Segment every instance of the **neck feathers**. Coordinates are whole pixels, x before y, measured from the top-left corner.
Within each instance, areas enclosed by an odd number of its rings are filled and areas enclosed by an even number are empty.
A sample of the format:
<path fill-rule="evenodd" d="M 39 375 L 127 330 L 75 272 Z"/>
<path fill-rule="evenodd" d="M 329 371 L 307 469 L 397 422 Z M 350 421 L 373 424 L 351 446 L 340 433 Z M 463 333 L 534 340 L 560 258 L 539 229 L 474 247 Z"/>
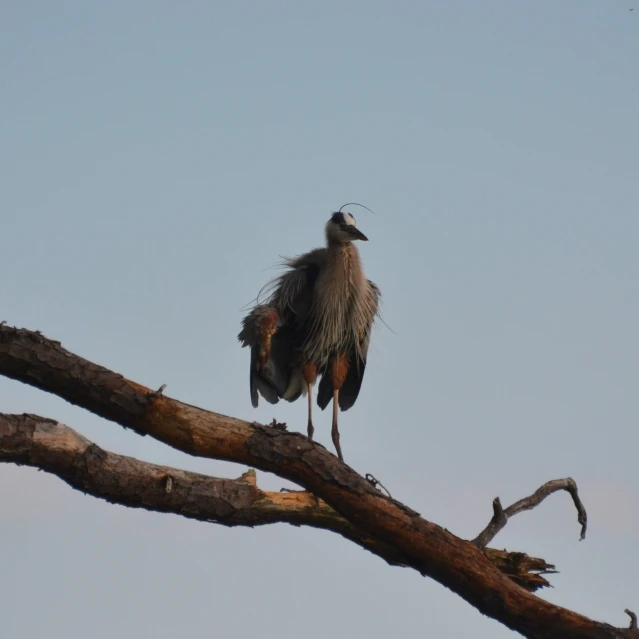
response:
<path fill-rule="evenodd" d="M 338 285 L 342 293 L 349 297 L 357 288 L 363 278 L 363 272 L 359 252 L 354 243 L 329 243 L 328 250 L 327 279 L 330 279 L 333 285 Z"/>
<path fill-rule="evenodd" d="M 357 248 L 351 243 L 332 244 L 328 246 L 327 265 L 316 284 L 310 335 L 304 347 L 306 358 L 320 365 L 325 365 L 332 353 L 348 353 L 353 348 L 358 349 L 367 307 L 368 292 L 368 283 L 364 275 Z"/>

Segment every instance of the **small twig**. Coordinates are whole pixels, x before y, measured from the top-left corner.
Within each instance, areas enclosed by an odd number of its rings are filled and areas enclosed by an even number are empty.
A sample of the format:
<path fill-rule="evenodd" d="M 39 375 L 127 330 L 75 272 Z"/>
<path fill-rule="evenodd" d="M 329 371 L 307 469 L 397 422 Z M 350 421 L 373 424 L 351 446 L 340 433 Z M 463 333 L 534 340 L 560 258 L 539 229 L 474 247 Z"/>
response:
<path fill-rule="evenodd" d="M 634 612 L 628 609 L 623 610 L 630 618 L 631 619 L 629 629 L 634 630 L 639 630 L 637 616 Z"/>
<path fill-rule="evenodd" d="M 490 529 L 495 529 L 495 534 L 505 526 L 507 522 L 507 517 L 504 511 L 499 497 L 496 497 L 493 501 L 493 516 L 489 524 Z M 487 545 L 488 541 L 487 541 L 480 546 L 483 548 Z"/>
<path fill-rule="evenodd" d="M 167 384 L 163 384 L 155 391 L 151 391 L 146 395 L 151 399 L 153 399 L 162 396 L 163 393 L 167 386 Z"/>
<path fill-rule="evenodd" d="M 538 505 L 551 494 L 560 490 L 565 490 L 570 493 L 578 514 L 578 522 L 582 525 L 580 540 L 585 539 L 587 524 L 587 513 L 578 495 L 577 485 L 572 478 L 548 481 L 531 495 L 516 502 L 504 510 L 498 497 L 493 502 L 493 517 L 485 529 L 472 541 L 478 548 L 485 548 L 504 527 L 509 518 L 525 510 L 530 510 Z"/>
<path fill-rule="evenodd" d="M 375 488 L 381 487 L 391 500 L 392 496 L 387 488 L 378 480 L 371 474 L 367 473 L 364 478 Z"/>

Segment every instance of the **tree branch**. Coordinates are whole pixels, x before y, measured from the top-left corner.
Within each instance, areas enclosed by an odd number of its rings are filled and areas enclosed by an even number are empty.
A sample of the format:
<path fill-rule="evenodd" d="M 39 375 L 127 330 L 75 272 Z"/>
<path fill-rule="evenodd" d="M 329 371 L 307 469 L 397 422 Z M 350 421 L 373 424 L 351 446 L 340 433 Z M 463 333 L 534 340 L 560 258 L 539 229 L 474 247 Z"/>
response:
<path fill-rule="evenodd" d="M 494 514 L 488 525 L 472 542 L 480 548 L 485 548 L 505 526 L 509 518 L 525 510 L 532 510 L 551 494 L 560 490 L 565 490 L 570 493 L 578 513 L 578 521 L 582 526 L 580 540 L 585 539 L 587 524 L 587 513 L 578 495 L 577 485 L 572 478 L 567 478 L 549 481 L 538 489 L 531 495 L 516 502 L 504 510 L 498 497 L 494 498 L 493 505 Z"/>
<path fill-rule="evenodd" d="M 31 466 L 58 476 L 72 487 L 85 493 L 123 506 L 176 514 L 201 521 L 218 523 L 227 526 L 259 526 L 276 523 L 286 523 L 323 529 L 337 533 L 395 566 L 406 566 L 409 561 L 389 545 L 363 534 L 326 504 L 307 491 L 267 492 L 258 489 L 255 471 L 251 469 L 235 480 L 218 478 L 145 462 L 105 451 L 69 427 L 53 420 L 29 414 L 13 415 L 0 413 L 0 462 Z M 531 592 L 550 584 L 541 575 L 555 571 L 544 560 L 530 557 L 526 554 L 487 549 L 486 556 L 505 574 Z"/>
<path fill-rule="evenodd" d="M 564 639 L 569 638 L 616 639 L 637 635 L 633 629 L 620 629 L 593 620 L 545 601 L 519 587 L 490 563 L 480 549 L 421 517 L 403 504 L 380 493 L 365 479 L 318 444 L 297 433 L 290 433 L 210 412 L 152 393 L 149 389 L 70 353 L 59 344 L 30 331 L 0 325 L 0 373 L 56 394 L 99 415 L 193 455 L 226 460 L 257 467 L 293 481 L 320 497 L 338 513 L 363 533 L 391 546 L 406 557 L 410 566 L 454 591 L 484 614 L 533 639 Z"/>
<path fill-rule="evenodd" d="M 201 521 L 218 523 L 227 526 L 259 526 L 276 523 L 287 523 L 297 526 L 306 525 L 338 533 L 384 559 L 392 565 L 405 566 L 406 562 L 394 548 L 364 535 L 326 504 L 307 491 L 268 492 L 258 489 L 255 471 L 251 469 L 235 480 L 219 478 L 145 462 L 106 451 L 67 426 L 53 420 L 29 414 L 13 415 L 0 413 L 0 461 L 30 466 L 54 474 L 76 489 L 106 501 L 130 507 L 176 514 Z"/>

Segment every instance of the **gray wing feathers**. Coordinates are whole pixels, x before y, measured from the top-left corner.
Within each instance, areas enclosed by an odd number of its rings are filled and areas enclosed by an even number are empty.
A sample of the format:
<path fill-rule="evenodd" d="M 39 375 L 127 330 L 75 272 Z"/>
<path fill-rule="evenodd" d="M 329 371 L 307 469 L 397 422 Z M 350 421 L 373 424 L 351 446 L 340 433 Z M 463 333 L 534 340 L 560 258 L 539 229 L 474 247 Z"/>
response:
<path fill-rule="evenodd" d="M 311 308 L 314 285 L 320 271 L 324 268 L 327 258 L 327 251 L 323 247 L 294 258 L 285 258 L 283 264 L 288 270 L 268 284 L 265 290 L 270 291 L 267 303 L 278 308 L 281 314 L 294 323 L 299 325 L 305 321 Z"/>
<path fill-rule="evenodd" d="M 260 393 L 269 403 L 277 403 L 287 390 L 294 365 L 294 351 L 299 345 L 300 329 L 304 324 L 310 311 L 313 297 L 313 289 L 318 272 L 326 262 L 326 249 L 316 249 L 298 257 L 285 259 L 283 265 L 289 269 L 265 286 L 258 296 L 258 303 L 242 321 L 242 329 L 238 336 L 242 346 L 251 348 L 250 378 L 250 390 L 252 406 L 257 407 Z M 263 346 L 263 329 L 262 322 L 274 311 L 278 312 L 278 322 L 276 330 L 271 339 L 270 352 L 263 366 L 259 367 L 260 353 Z M 259 305 L 259 297 L 265 300 Z"/>

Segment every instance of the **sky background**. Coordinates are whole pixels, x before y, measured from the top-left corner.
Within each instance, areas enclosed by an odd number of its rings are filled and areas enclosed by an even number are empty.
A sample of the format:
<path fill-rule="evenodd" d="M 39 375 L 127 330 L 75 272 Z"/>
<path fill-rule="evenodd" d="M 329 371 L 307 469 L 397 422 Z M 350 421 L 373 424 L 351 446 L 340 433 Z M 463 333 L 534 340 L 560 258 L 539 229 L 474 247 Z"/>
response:
<path fill-rule="evenodd" d="M 488 521 L 495 495 L 507 506 L 552 478 L 573 476 L 589 514 L 588 536 L 582 543 L 571 499 L 563 493 L 511 521 L 493 545 L 542 557 L 560 569 L 543 597 L 602 621 L 627 626 L 624 608 L 639 609 L 639 390 L 639 266 L 639 5 L 629 0 L 444 1 L 232 2 L 143 0 L 102 2 L 6 0 L 0 4 L 0 229 L 0 321 L 44 332 L 78 354 L 189 403 L 250 420 L 285 420 L 291 429 L 305 430 L 305 403 L 250 406 L 247 353 L 236 341 L 243 308 L 274 273 L 279 256 L 298 254 L 321 244 L 328 215 L 346 202 L 359 201 L 377 212 L 350 209 L 371 241 L 360 246 L 366 273 L 382 289 L 385 326 L 376 329 L 363 389 L 356 406 L 341 417 L 342 446 L 348 463 L 381 479 L 395 497 L 461 537 L 474 537 Z M 108 504 L 74 491 L 54 476 L 4 464 L 0 468 L 0 520 L 3 548 L 0 593 L 3 635 L 11 639 L 274 637 L 293 638 L 416 636 L 504 638 L 514 635 L 436 583 L 385 563 L 332 533 L 280 525 L 255 529 L 233 529 Z M 191 458 L 32 388 L 0 378 L 0 411 L 34 413 L 60 420 L 110 451 L 219 476 L 238 477 L 246 467 Z M 316 438 L 330 447 L 330 411 L 316 412 Z M 277 490 L 288 483 L 259 471 L 260 487 Z"/>

